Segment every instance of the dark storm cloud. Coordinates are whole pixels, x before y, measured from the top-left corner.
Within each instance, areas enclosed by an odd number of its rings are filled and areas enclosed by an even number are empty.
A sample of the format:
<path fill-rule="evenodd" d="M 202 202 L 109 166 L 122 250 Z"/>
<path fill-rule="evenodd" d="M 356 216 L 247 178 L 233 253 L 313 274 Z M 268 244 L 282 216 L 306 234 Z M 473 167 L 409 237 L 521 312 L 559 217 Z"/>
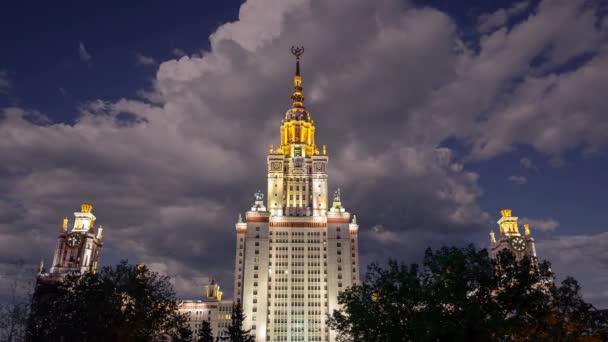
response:
<path fill-rule="evenodd" d="M 317 128 L 317 144 L 328 144 L 331 188 L 342 187 L 346 208 L 357 215 L 362 226 L 361 251 L 365 260 L 387 257 L 385 245 L 398 246 L 395 257 L 414 258 L 428 244 L 463 243 L 473 235 L 485 234 L 491 217 L 478 206 L 483 192 L 478 183 L 480 175 L 467 169 L 467 159 L 488 159 L 508 151 L 515 143 L 526 143 L 557 157 L 564 151 L 583 142 L 592 150 L 605 147 L 605 104 L 598 100 L 602 87 L 580 89 L 582 85 L 606 84 L 606 24 L 589 25 L 596 8 L 577 1 L 546 1 L 510 29 L 504 27 L 506 21 L 494 22 L 492 32 L 481 35 L 478 52 L 461 40 L 455 22 L 445 14 L 430 8 L 415 8 L 396 0 L 311 2 L 259 0 L 243 3 L 238 21 L 222 25 L 210 36 L 211 50 L 160 63 L 153 88 L 142 92 L 150 102 L 128 99 L 111 102 L 100 100 L 83 106 L 76 124 L 38 124 L 26 119 L 30 112 L 20 108 L 5 108 L 0 126 L 0 187 L 7 196 L 0 203 L 0 259 L 6 262 L 18 251 L 31 264 L 50 256 L 62 217 L 76 210 L 82 200 L 94 202 L 98 223 L 106 226 L 104 259 L 133 258 L 173 277 L 180 296 L 198 296 L 203 282 L 214 275 L 228 291 L 232 286 L 234 227 L 237 215 L 251 206 L 253 191 L 265 188 L 265 157 L 268 145 L 278 143 L 280 122 L 288 105 L 295 59 L 288 53 L 290 45 L 303 44 L 307 49 L 302 62 L 304 94 Z M 583 52 L 594 56 L 581 65 L 562 73 L 552 71 Z M 470 149 L 463 157 L 442 146 L 446 138 L 462 139 Z M 561 124 L 573 112 L 581 118 L 577 125 Z M 546 53 L 542 63 L 531 66 L 540 53 Z M 576 41 L 569 30 L 585 35 Z M 505 10 L 505 15 L 522 15 L 514 10 Z"/>

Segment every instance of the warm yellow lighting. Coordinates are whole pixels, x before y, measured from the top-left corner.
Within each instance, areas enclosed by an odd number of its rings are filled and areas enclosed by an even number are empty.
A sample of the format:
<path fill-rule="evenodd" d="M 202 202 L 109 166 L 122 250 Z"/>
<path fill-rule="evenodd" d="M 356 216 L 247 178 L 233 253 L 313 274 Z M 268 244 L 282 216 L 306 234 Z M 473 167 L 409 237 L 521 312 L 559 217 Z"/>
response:
<path fill-rule="evenodd" d="M 300 144 L 304 145 L 302 149 L 305 157 L 310 157 L 319 153 L 315 143 L 315 131 L 314 122 L 311 117 L 309 112 L 305 109 L 302 85 L 302 78 L 299 70 L 299 59 L 303 52 L 303 47 L 292 51 L 297 58 L 296 69 L 296 73 L 294 77 L 294 90 L 291 97 L 292 101 L 292 107 L 286 112 L 285 117 L 281 126 L 281 146 L 275 151 L 289 157 L 293 149 L 290 147 L 294 144 Z"/>
<path fill-rule="evenodd" d="M 90 213 L 92 211 L 93 207 L 91 204 L 86 203 L 82 203 L 81 208 L 81 212 L 86 213 Z"/>
<path fill-rule="evenodd" d="M 530 227 L 529 229 L 529 224 L 524 224 L 525 231 L 525 235 L 528 236 L 532 235 L 531 234 Z"/>
<path fill-rule="evenodd" d="M 63 222 L 62 228 L 64 232 L 65 231 L 67 230 L 68 222 L 69 222 L 67 217 L 64 217 Z"/>
<path fill-rule="evenodd" d="M 490 238 L 492 243 L 496 243 L 495 233 L 492 230 L 490 233 Z"/>
<path fill-rule="evenodd" d="M 100 224 L 100 226 L 98 230 L 97 239 L 102 239 L 103 232 L 103 228 Z"/>
<path fill-rule="evenodd" d="M 518 217 L 512 216 L 512 209 L 502 209 L 501 212 L 501 217 L 498 221 L 499 226 L 501 235 L 514 236 L 518 236 L 520 235 L 518 227 Z"/>

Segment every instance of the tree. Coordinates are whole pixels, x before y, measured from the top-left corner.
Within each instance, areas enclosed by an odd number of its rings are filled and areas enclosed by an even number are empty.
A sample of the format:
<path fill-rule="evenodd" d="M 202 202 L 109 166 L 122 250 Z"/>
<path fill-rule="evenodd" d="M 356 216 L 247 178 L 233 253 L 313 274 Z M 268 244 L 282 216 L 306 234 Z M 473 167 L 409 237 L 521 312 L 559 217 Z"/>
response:
<path fill-rule="evenodd" d="M 213 335 L 211 331 L 211 324 L 207 321 L 203 321 L 203 325 L 199 331 L 198 336 L 198 342 L 214 342 Z"/>
<path fill-rule="evenodd" d="M 501 252 L 496 259 L 489 258 L 486 250 L 478 250 L 472 245 L 466 248 L 445 247 L 435 251 L 427 250 L 421 267 L 415 264 L 405 265 L 390 260 L 386 268 L 372 264 L 363 284 L 347 289 L 338 297 L 343 309 L 332 312 L 329 321 L 330 326 L 338 331 L 338 341 L 521 341 L 525 340 L 546 341 L 583 341 L 601 341 L 606 328 L 605 316 L 601 315 L 580 297 L 578 284 L 569 277 L 559 288 L 554 283 L 554 277 L 547 262 L 538 263 L 528 258 L 518 260 L 508 251 Z"/>
<path fill-rule="evenodd" d="M 225 339 L 230 342 L 254 342 L 255 338 L 251 334 L 251 330 L 243 330 L 242 326 L 246 316 L 243 314 L 242 306 L 239 301 L 238 301 L 233 304 L 231 312 L 231 322 L 230 326 L 226 330 L 227 336 Z"/>
<path fill-rule="evenodd" d="M 7 298 L 3 299 L 0 305 L 0 341 L 5 341 L 9 342 L 16 341 L 23 341 L 25 335 L 25 331 L 31 299 L 31 292 L 33 288 L 33 280 L 34 270 L 27 268 L 23 260 L 18 260 L 11 263 L 12 267 L 6 268 L 0 274 L 0 280 L 8 280 L 5 286 L 9 289 Z"/>
<path fill-rule="evenodd" d="M 34 341 L 64 340 L 69 341 L 145 341 L 156 340 L 189 341 L 192 333 L 186 326 L 186 318 L 178 313 L 178 303 L 168 277 L 152 272 L 144 265 L 130 265 L 124 261 L 114 267 L 105 267 L 98 274 L 88 273 L 81 275 L 69 275 L 60 283 L 39 283 L 34 294 L 27 329 L 27 340 Z"/>

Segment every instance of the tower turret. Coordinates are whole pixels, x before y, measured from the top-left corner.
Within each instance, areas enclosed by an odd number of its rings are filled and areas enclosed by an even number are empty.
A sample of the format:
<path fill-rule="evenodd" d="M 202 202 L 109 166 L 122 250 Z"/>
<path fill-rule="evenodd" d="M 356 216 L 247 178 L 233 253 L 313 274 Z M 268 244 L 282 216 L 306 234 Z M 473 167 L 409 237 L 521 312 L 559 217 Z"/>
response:
<path fill-rule="evenodd" d="M 94 230 L 94 225 L 96 218 L 92 213 L 93 207 L 90 203 L 82 203 L 80 212 L 74 212 L 75 219 L 72 229 L 68 230 L 68 221 L 67 217 L 64 218 L 59 235 L 57 239 L 57 243 L 49 273 L 40 272 L 39 280 L 44 281 L 61 281 L 66 274 L 70 273 L 77 273 L 82 274 L 86 272 L 94 272 L 97 270 L 100 251 L 103 245 L 102 238 L 103 228 L 100 226 L 96 234 Z"/>
<path fill-rule="evenodd" d="M 531 236 L 529 225 L 525 223 L 525 236 L 522 236 L 519 231 L 518 222 L 518 217 L 512 215 L 512 209 L 504 209 L 500 211 L 501 217 L 498 221 L 500 235 L 497 240 L 493 230 L 490 234 L 490 245 L 491 255 L 495 257 L 501 249 L 508 249 L 514 253 L 518 258 L 522 258 L 525 255 L 536 259 L 536 253 L 534 240 Z"/>

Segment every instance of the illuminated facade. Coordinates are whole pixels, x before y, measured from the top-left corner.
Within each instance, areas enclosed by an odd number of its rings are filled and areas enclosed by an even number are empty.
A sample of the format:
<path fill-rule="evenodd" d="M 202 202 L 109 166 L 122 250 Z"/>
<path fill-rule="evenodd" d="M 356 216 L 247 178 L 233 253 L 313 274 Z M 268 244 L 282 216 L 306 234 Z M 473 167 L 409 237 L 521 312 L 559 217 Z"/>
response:
<path fill-rule="evenodd" d="M 183 301 L 179 308 L 180 314 L 185 314 L 189 327 L 192 332 L 195 339 L 199 337 L 199 333 L 202 327 L 203 321 L 209 321 L 213 336 L 222 338 L 225 337 L 225 330 L 230 324 L 231 316 L 231 312 L 233 301 L 221 301 L 222 293 L 218 284 L 213 279 L 210 284 L 206 286 L 204 296 L 202 300 L 189 300 Z"/>
<path fill-rule="evenodd" d="M 531 235 L 529 224 L 524 224 L 524 235 L 522 236 L 519 231 L 518 222 L 518 217 L 512 216 L 512 209 L 503 209 L 501 212 L 501 217 L 498 221 L 500 235 L 498 239 L 493 231 L 490 234 L 490 253 L 493 258 L 503 249 L 507 249 L 511 251 L 520 259 L 525 256 L 528 256 L 535 259 L 536 255 L 535 243 L 534 239 Z"/>
<path fill-rule="evenodd" d="M 71 229 L 68 229 L 68 217 L 64 218 L 61 230 L 58 237 L 52 263 L 49 272 L 45 272 L 43 263 L 41 263 L 38 279 L 42 281 L 61 281 L 68 273 L 76 273 L 83 274 L 86 272 L 96 272 L 98 267 L 99 257 L 103 244 L 102 237 L 103 229 L 100 225 L 96 233 L 94 225 L 96 218 L 92 212 L 93 206 L 84 202 L 81 206 L 81 211 L 74 213 L 74 223 Z"/>
<path fill-rule="evenodd" d="M 245 316 L 244 329 L 251 329 L 257 341 L 335 341 L 335 334 L 326 324 L 327 314 L 338 308 L 337 298 L 340 291 L 360 282 L 356 218 L 346 211 L 341 202 L 339 188 L 334 194 L 332 206 L 328 208 L 328 158 L 325 146 L 320 151 L 315 144 L 315 126 L 310 114 L 305 108 L 299 57 L 303 53 L 303 48 L 291 48 L 297 59 L 294 80 L 293 105 L 286 113 L 280 128 L 281 141 L 277 148 L 270 146 L 268 157 L 267 200 L 261 192 L 256 193 L 254 206 L 236 224 L 236 245 L 234 299 L 241 302 Z"/>

